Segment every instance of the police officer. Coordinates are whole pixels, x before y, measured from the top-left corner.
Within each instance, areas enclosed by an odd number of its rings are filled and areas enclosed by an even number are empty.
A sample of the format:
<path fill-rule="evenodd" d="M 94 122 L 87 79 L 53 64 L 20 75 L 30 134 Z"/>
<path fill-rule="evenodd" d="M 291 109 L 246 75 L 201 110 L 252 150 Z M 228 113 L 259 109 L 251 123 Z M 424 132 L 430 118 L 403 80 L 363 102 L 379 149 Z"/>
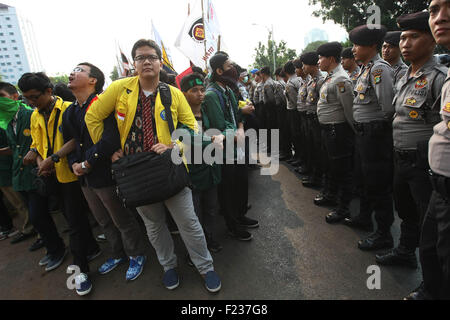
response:
<path fill-rule="evenodd" d="M 394 87 L 398 83 L 401 78 L 405 75 L 409 67 L 402 61 L 399 46 L 401 31 L 391 31 L 386 34 L 382 48 L 382 55 L 383 59 L 389 63 L 392 67 L 394 71 Z"/>
<path fill-rule="evenodd" d="M 310 131 L 308 125 L 307 112 L 307 108 L 308 84 L 312 78 L 309 75 L 302 73 L 304 77 L 299 89 L 297 103 L 297 109 L 300 125 L 300 142 L 303 147 L 300 149 L 301 155 L 301 166 L 296 167 L 295 171 L 301 174 L 309 174 L 312 170 L 312 166 L 311 159 L 307 151 L 309 147 L 307 146 L 310 142 L 309 133 Z"/>
<path fill-rule="evenodd" d="M 379 25 L 371 26 L 363 25 L 352 30 L 349 34 L 350 40 L 354 44 L 353 51 L 356 60 L 362 62 L 363 66 L 355 88 L 354 110 L 355 128 L 357 132 L 356 137 L 356 150 L 359 154 L 364 186 L 364 191 L 361 197 L 361 204 L 360 211 L 356 217 L 346 219 L 346 224 L 352 227 L 366 228 L 371 226 L 371 214 L 374 210 L 377 223 L 378 229 L 364 240 L 359 241 L 358 246 L 361 250 L 374 250 L 393 247 L 393 241 L 390 229 L 394 220 L 393 213 L 392 185 L 393 167 L 392 119 L 394 112 L 392 101 L 394 96 L 393 87 L 393 70 L 387 62 L 381 59 L 378 53 L 386 33 L 386 27 Z"/>
<path fill-rule="evenodd" d="M 276 100 L 276 85 L 274 81 L 271 77 L 271 72 L 270 68 L 266 66 L 262 68 L 260 72 L 263 82 L 262 98 L 264 107 L 263 108 L 263 112 L 264 122 L 266 126 L 267 132 L 267 151 L 271 153 L 271 140 L 272 130 L 277 129 Z"/>
<path fill-rule="evenodd" d="M 296 159 L 297 163 L 300 158 L 301 151 L 301 146 L 297 137 L 297 102 L 298 92 L 300 87 L 302 83 L 300 78 L 297 77 L 296 70 L 293 61 L 289 61 L 284 65 L 283 70 L 288 77 L 285 93 L 287 102 L 287 117 L 288 121 L 290 142 L 288 143 L 293 146 L 294 152 L 294 158 Z"/>
<path fill-rule="evenodd" d="M 398 84 L 398 92 L 393 101 L 396 112 L 393 123 L 394 153 L 394 198 L 396 210 L 401 220 L 401 233 L 399 246 L 385 254 L 376 256 L 377 263 L 385 265 L 397 265 L 416 268 L 417 262 L 415 251 L 419 245 L 420 227 L 427 209 L 432 190 L 428 175 L 429 166 L 428 161 L 428 143 L 433 133 L 433 127 L 440 122 L 440 112 L 439 97 L 448 69 L 438 63 L 433 55 L 436 45 L 428 23 L 429 13 L 425 11 L 401 16 L 397 20 L 398 24 L 402 30 L 400 41 L 400 47 L 403 57 L 412 64 L 405 75 Z"/>
<path fill-rule="evenodd" d="M 304 53 L 301 57 L 303 65 L 303 70 L 304 74 L 309 76 L 310 80 L 307 84 L 307 94 L 306 101 L 307 115 L 308 131 L 306 139 L 307 152 L 307 157 L 310 171 L 309 175 L 302 180 L 303 186 L 308 187 L 313 187 L 322 186 L 323 174 L 323 167 L 322 163 L 323 159 L 322 155 L 321 130 L 317 114 L 317 105 L 319 98 L 319 93 L 325 78 L 320 71 L 318 65 L 319 56 L 316 51 Z"/>
<path fill-rule="evenodd" d="M 431 178 L 433 190 L 428 209 L 422 227 L 419 251 L 423 277 L 423 284 L 405 299 L 450 299 L 450 71 L 449 71 L 441 92 L 440 111 L 442 121 L 434 127 L 434 134 L 429 142 L 429 159 Z M 444 30 L 450 28 L 450 2 L 446 0 L 432 0 L 429 9 L 430 15 L 429 22 L 434 38 L 438 44 L 450 49 L 450 34 Z"/>
<path fill-rule="evenodd" d="M 289 147 L 288 140 L 288 131 L 286 125 L 286 102 L 287 104 L 285 93 L 286 83 L 283 78 L 285 75 L 280 66 L 275 72 L 276 79 L 275 84 L 276 89 L 275 93 L 276 105 L 276 111 L 277 129 L 279 129 L 280 135 L 280 161 L 288 160 L 292 158 L 292 154 Z"/>
<path fill-rule="evenodd" d="M 348 73 L 351 80 L 352 80 L 353 86 L 356 86 L 356 83 L 361 69 L 356 62 L 351 47 L 347 48 L 346 48 L 342 51 L 341 58 L 342 58 L 341 62 L 342 66 L 347 73 Z"/>
<path fill-rule="evenodd" d="M 322 131 L 322 136 L 326 157 L 328 161 L 328 169 L 331 180 L 334 185 L 330 191 L 337 190 L 338 204 L 335 210 L 326 216 L 326 223 L 336 223 L 341 221 L 350 215 L 349 206 L 352 199 L 351 186 L 352 188 L 352 157 L 354 145 L 353 114 L 352 115 L 353 101 L 353 85 L 348 75 L 342 67 L 340 61 L 342 46 L 339 42 L 332 42 L 320 46 L 317 50 L 319 57 L 319 66 L 321 70 L 329 73 L 321 87 L 317 109 L 318 119 L 320 123 Z M 324 198 L 328 195 L 324 193 Z"/>

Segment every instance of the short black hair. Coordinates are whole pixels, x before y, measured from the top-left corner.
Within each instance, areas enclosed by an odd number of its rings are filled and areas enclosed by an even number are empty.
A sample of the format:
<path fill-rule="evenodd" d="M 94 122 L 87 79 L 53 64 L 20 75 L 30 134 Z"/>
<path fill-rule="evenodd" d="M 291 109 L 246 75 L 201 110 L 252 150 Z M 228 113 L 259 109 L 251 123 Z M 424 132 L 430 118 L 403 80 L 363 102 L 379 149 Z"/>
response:
<path fill-rule="evenodd" d="M 282 68 L 280 67 L 275 70 L 275 75 L 278 76 L 283 76 L 281 75 L 282 71 Z"/>
<path fill-rule="evenodd" d="M 194 66 L 193 65 L 192 70 L 194 73 L 198 73 L 202 75 L 204 77 L 206 77 L 206 75 L 203 70 L 199 67 L 198 66 Z"/>
<path fill-rule="evenodd" d="M 63 99 L 63 101 L 67 101 L 74 102 L 76 101 L 76 97 L 73 95 L 72 91 L 68 88 L 66 84 L 62 83 L 58 83 L 54 85 L 53 94 Z"/>
<path fill-rule="evenodd" d="M 132 59 L 134 60 L 136 56 L 136 50 L 142 47 L 147 46 L 154 49 L 156 52 L 156 53 L 160 60 L 162 59 L 162 53 L 160 48 L 155 41 L 147 39 L 140 39 L 133 45 L 132 52 Z"/>
<path fill-rule="evenodd" d="M 182 92 L 186 92 L 193 87 L 190 83 L 190 81 L 194 81 L 197 79 L 204 83 L 204 77 L 199 73 L 194 72 L 183 77 L 180 81 L 180 88 Z"/>
<path fill-rule="evenodd" d="M 42 93 L 50 87 L 53 91 L 53 86 L 51 82 L 51 81 L 46 74 L 42 72 L 37 72 L 39 73 L 26 73 L 22 75 L 18 82 L 18 85 L 20 89 L 23 93 L 28 91 L 34 89 Z"/>
<path fill-rule="evenodd" d="M 270 67 L 266 66 L 264 67 L 260 70 L 261 75 L 262 74 L 264 74 L 270 76 L 271 74 L 271 72 Z"/>
<path fill-rule="evenodd" d="M 287 75 L 291 75 L 295 74 L 295 67 L 292 60 L 289 61 L 284 65 L 283 70 Z"/>
<path fill-rule="evenodd" d="M 11 95 L 16 94 L 18 94 L 18 92 L 15 86 L 9 83 L 5 82 L 0 82 L 0 90 L 2 90 L 6 92 Z"/>
<path fill-rule="evenodd" d="M 301 59 L 299 57 L 297 60 L 296 58 L 293 62 L 294 67 L 298 69 L 301 69 L 303 67 L 303 63 Z"/>
<path fill-rule="evenodd" d="M 95 88 L 95 93 L 98 94 L 102 93 L 105 82 L 105 78 L 104 74 L 99 68 L 92 64 L 87 62 L 82 62 L 84 63 L 79 63 L 79 65 L 84 65 L 90 67 L 91 71 L 90 72 L 90 77 L 95 78 L 97 81 Z"/>

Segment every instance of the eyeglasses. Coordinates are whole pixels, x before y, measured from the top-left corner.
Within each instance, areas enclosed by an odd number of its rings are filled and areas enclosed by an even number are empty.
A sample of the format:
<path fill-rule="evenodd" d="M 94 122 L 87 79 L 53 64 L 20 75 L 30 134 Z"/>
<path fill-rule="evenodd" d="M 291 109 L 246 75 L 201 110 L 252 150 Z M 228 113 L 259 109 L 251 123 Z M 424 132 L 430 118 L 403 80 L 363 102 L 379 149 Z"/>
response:
<path fill-rule="evenodd" d="M 29 101 L 35 101 L 39 99 L 44 93 L 41 93 L 37 95 L 31 95 L 27 96 L 23 95 L 24 98 Z"/>
<path fill-rule="evenodd" d="M 134 58 L 134 61 L 142 63 L 146 61 L 147 59 L 151 62 L 159 61 L 161 59 L 156 55 L 139 55 Z"/>
<path fill-rule="evenodd" d="M 73 73 L 75 73 L 86 72 L 87 74 L 87 71 L 80 67 L 77 67 L 73 69 Z"/>

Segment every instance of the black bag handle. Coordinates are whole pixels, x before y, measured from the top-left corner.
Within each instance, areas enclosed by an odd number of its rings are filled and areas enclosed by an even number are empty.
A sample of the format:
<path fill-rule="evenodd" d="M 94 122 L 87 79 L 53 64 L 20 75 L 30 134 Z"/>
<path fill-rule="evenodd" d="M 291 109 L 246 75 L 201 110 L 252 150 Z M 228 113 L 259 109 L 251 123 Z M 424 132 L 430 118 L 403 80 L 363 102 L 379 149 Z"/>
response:
<path fill-rule="evenodd" d="M 48 148 L 48 151 L 47 156 L 50 155 L 52 155 L 54 150 L 54 145 L 57 131 L 58 127 L 59 118 L 61 110 L 59 109 L 57 109 L 57 110 L 54 122 L 53 133 L 53 142 L 54 143 L 50 144 L 50 139 L 48 133 L 48 127 L 47 122 L 44 123 L 46 123 Z"/>

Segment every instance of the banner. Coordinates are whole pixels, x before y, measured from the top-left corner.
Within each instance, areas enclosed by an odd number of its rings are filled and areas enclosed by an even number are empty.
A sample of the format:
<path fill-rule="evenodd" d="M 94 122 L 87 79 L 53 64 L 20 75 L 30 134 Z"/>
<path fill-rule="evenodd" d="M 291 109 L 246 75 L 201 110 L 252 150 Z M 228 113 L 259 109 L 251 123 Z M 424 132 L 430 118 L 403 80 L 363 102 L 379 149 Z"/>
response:
<path fill-rule="evenodd" d="M 155 27 L 152 20 L 152 28 L 153 40 L 157 43 L 161 50 L 162 54 L 164 68 L 166 71 L 170 71 L 171 74 L 175 71 L 170 54 L 168 50 L 165 46 L 163 42 L 161 37 Z"/>
<path fill-rule="evenodd" d="M 188 59 L 197 66 L 203 69 L 207 69 L 208 67 L 207 63 L 210 57 L 214 55 L 218 51 L 219 39 L 221 43 L 220 46 L 221 50 L 224 50 L 223 42 L 219 24 L 216 13 L 211 0 L 198 0 L 194 1 L 188 16 L 178 37 L 175 43 L 175 47 L 179 49 Z M 205 19 L 205 23 L 203 23 L 203 15 Z M 203 3 L 203 12 L 202 9 L 202 1 Z"/>

